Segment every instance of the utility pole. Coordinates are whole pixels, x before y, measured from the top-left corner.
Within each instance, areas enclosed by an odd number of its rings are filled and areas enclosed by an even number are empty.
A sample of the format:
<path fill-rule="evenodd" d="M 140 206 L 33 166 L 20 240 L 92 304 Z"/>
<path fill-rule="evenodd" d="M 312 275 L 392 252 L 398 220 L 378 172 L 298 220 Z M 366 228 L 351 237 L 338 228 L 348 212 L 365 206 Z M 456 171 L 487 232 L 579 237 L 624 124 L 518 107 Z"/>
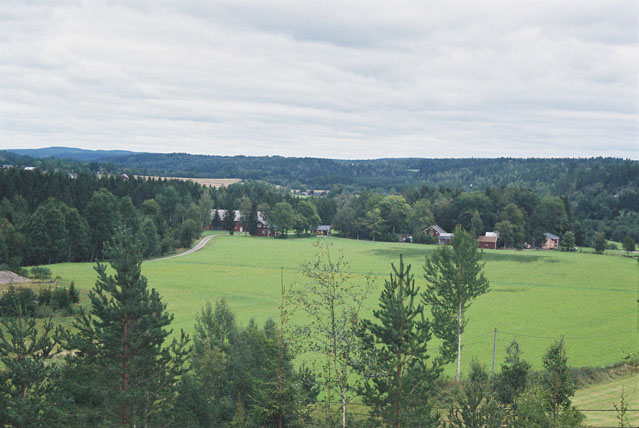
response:
<path fill-rule="evenodd" d="M 498 331 L 496 327 L 494 331 L 494 335 L 493 354 L 492 363 L 491 380 L 494 376 L 495 370 L 496 348 L 497 340 L 497 335 Z"/>

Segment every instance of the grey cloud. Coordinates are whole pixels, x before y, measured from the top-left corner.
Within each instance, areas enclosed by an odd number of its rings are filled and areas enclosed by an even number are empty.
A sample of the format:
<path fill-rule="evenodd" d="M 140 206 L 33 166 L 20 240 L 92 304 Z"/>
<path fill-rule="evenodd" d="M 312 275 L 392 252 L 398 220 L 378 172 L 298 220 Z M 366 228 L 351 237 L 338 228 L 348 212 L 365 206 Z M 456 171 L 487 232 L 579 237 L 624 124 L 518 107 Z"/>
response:
<path fill-rule="evenodd" d="M 298 2 L 216 1 L 146 2 L 62 1 L 42 3 L 7 2 L 0 15 L 0 147 L 67 146 L 220 154 L 273 154 L 351 158 L 404 156 L 616 156 L 638 158 L 638 44 L 635 19 L 639 8 L 635 2 L 574 2 L 488 2 L 423 5 L 412 2 L 318 2 L 302 5 Z"/>

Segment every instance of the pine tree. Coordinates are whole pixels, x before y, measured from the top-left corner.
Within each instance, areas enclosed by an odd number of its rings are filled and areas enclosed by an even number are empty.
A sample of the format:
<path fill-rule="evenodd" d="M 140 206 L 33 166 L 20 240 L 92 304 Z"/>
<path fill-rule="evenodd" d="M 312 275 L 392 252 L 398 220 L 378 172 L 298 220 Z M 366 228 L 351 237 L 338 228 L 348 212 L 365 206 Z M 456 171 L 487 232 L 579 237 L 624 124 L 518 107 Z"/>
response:
<path fill-rule="evenodd" d="M 503 412 L 491 394 L 489 383 L 488 375 L 484 368 L 478 362 L 473 361 L 468 379 L 462 387 L 456 391 L 456 403 L 450 407 L 446 428 L 502 428 L 505 419 Z"/>
<path fill-rule="evenodd" d="M 544 389 L 546 400 L 549 406 L 552 419 L 552 427 L 559 427 L 558 418 L 562 412 L 571 410 L 571 398 L 575 391 L 575 387 L 568 368 L 565 348 L 563 340 L 559 340 L 548 348 L 543 360 L 545 371 L 542 376 L 541 384 Z"/>
<path fill-rule="evenodd" d="M 458 226 L 455 230 L 451 248 L 447 246 L 440 246 L 426 262 L 424 268 L 428 285 L 423 295 L 423 302 L 430 307 L 433 315 L 433 333 L 443 341 L 441 354 L 450 359 L 456 354 L 457 362 L 456 381 L 459 382 L 461 365 L 462 335 L 467 321 L 464 317 L 465 312 L 475 298 L 489 291 L 489 284 L 483 273 L 484 265 L 480 262 L 483 253 L 478 248 L 476 239 L 470 234 Z"/>
<path fill-rule="evenodd" d="M 172 420 L 169 413 L 178 377 L 183 374 L 188 339 L 183 332 L 179 341 L 174 339 L 169 346 L 163 345 L 171 332 L 168 328 L 173 318 L 166 310 L 166 305 L 154 289 L 148 290 L 146 278 L 141 275 L 141 260 L 136 248 L 128 237 L 120 232 L 109 249 L 111 267 L 115 270 L 115 276 L 107 274 L 107 267 L 103 264 L 97 264 L 98 280 L 89 295 L 91 303 L 90 314 L 83 316 L 73 324 L 77 332 L 67 337 L 68 347 L 76 351 L 68 359 L 67 388 L 77 403 L 87 405 L 83 412 L 84 423 L 97 423 L 103 426 L 170 426 Z"/>
<path fill-rule="evenodd" d="M 439 360 L 429 363 L 428 344 L 431 338 L 430 324 L 424 317 L 424 307 L 417 302 L 419 288 L 415 286 L 414 278 L 410 271 L 411 265 L 405 266 L 400 254 L 399 268 L 392 265 L 393 272 L 385 283 L 380 299 L 380 308 L 372 312 L 377 322 L 363 320 L 358 334 L 362 340 L 364 357 L 360 369 L 361 375 L 367 380 L 361 391 L 364 403 L 370 407 L 373 420 L 382 421 L 384 425 L 398 428 L 402 426 L 434 426 L 438 418 L 431 413 L 436 384 L 441 372 Z"/>
<path fill-rule="evenodd" d="M 0 370 L 0 426 L 11 427 L 62 426 L 55 416 L 56 410 L 54 404 L 55 397 L 52 377 L 57 368 L 50 360 L 61 351 L 60 342 L 62 331 L 61 327 L 54 330 L 53 324 L 50 319 L 44 323 L 41 330 L 38 329 L 35 315 L 25 316 L 20 308 L 16 308 L 19 315 L 15 317 L 5 317 L 0 324 L 0 361 L 4 367 Z"/>
<path fill-rule="evenodd" d="M 513 421 L 516 414 L 517 406 L 517 399 L 524 391 L 528 383 L 528 379 L 531 368 L 530 364 L 521 358 L 521 353 L 518 342 L 513 340 L 507 349 L 505 361 L 501 366 L 501 372 L 494 377 L 492 385 L 495 397 L 503 406 L 511 408 Z"/>

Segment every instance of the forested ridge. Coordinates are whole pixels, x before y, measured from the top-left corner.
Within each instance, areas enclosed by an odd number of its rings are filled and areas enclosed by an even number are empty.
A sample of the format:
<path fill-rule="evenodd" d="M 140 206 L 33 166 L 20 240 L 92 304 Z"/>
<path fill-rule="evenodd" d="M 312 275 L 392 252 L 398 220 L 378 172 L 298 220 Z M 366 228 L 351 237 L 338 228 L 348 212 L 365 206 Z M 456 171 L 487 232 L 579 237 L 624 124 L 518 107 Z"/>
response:
<path fill-rule="evenodd" d="M 358 190 L 365 188 L 386 191 L 393 189 L 400 191 L 409 186 L 424 183 L 479 189 L 509 185 L 528 187 L 545 194 L 564 196 L 595 186 L 601 190 L 615 194 L 627 187 L 637 188 L 639 184 L 639 162 L 630 159 L 610 158 L 468 158 L 461 159 L 411 158 L 360 160 L 345 160 L 309 157 L 300 158 L 277 156 L 222 156 L 194 155 L 183 153 L 130 153 L 57 148 L 28 150 L 15 150 L 19 154 L 38 157 L 37 163 L 53 159 L 83 159 L 145 175 L 227 178 L 260 180 L 293 188 L 330 189 L 335 185 L 342 185 Z M 14 152 L 0 153 L 0 158 L 16 156 Z"/>

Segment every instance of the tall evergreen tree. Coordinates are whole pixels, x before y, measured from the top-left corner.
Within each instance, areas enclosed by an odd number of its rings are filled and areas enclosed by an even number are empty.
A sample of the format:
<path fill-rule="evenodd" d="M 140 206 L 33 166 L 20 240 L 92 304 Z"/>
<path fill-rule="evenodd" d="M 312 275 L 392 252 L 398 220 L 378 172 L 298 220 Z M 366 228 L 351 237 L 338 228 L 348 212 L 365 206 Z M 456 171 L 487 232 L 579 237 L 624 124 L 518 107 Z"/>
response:
<path fill-rule="evenodd" d="M 119 205 L 118 199 L 110 192 L 105 187 L 96 191 L 88 202 L 85 215 L 91 231 L 92 238 L 92 260 L 104 256 L 104 243 L 110 241 L 115 235 L 117 229 L 121 224 Z"/>
<path fill-rule="evenodd" d="M 552 428 L 559 426 L 558 421 L 562 413 L 573 413 L 570 399 L 574 394 L 576 389 L 568 367 L 565 346 L 563 340 L 559 340 L 548 348 L 543 360 L 545 370 L 543 374 L 541 383 L 544 390 L 544 395 L 549 406 L 552 419 Z"/>
<path fill-rule="evenodd" d="M 29 244 L 29 261 L 33 264 L 53 263 L 66 260 L 68 252 L 69 243 L 69 239 L 65 216 L 61 208 L 62 204 L 53 198 L 49 198 L 39 206 L 29 219 L 26 225 L 26 233 Z"/>
<path fill-rule="evenodd" d="M 485 277 L 483 271 L 484 264 L 480 262 L 483 254 L 478 248 L 476 238 L 458 226 L 455 229 L 451 247 L 447 246 L 440 246 L 426 262 L 424 266 L 425 274 L 428 284 L 423 296 L 423 302 L 430 307 L 433 315 L 433 330 L 436 336 L 443 340 L 442 353 L 445 357 L 452 358 L 455 353 L 455 344 L 457 361 L 456 379 L 459 383 L 461 366 L 462 334 L 467 322 L 464 317 L 465 312 L 475 298 L 489 291 L 489 282 Z"/>
<path fill-rule="evenodd" d="M 380 308 L 372 312 L 377 322 L 363 320 L 358 334 L 362 340 L 364 357 L 362 360 L 361 373 L 366 380 L 361 391 L 364 404 L 370 405 L 373 421 L 380 421 L 386 426 L 400 427 L 425 426 L 434 426 L 438 418 L 432 414 L 436 384 L 441 372 L 439 361 L 429 362 L 428 343 L 431 338 L 431 329 L 429 321 L 424 318 L 424 307 L 417 302 L 419 288 L 415 286 L 414 278 L 410 271 L 411 265 L 405 266 L 400 254 L 399 268 L 392 265 L 393 270 L 380 296 Z"/>
<path fill-rule="evenodd" d="M 478 362 L 473 361 L 471 365 L 470 373 L 467 380 L 462 387 L 457 389 L 455 404 L 451 405 L 448 416 L 448 423 L 444 425 L 447 428 L 502 428 L 505 419 L 503 412 L 491 394 L 488 375 L 484 368 Z"/>
<path fill-rule="evenodd" d="M 500 373 L 495 376 L 492 384 L 496 399 L 505 407 L 512 409 L 511 415 L 513 424 L 516 416 L 517 402 L 518 397 L 523 393 L 528 383 L 528 379 L 531 368 L 530 364 L 521 358 L 521 353 L 518 342 L 513 340 L 507 349 L 504 363 L 502 364 Z"/>
<path fill-rule="evenodd" d="M 235 214 L 234 210 L 230 209 L 228 209 L 224 211 L 224 215 L 222 219 L 222 228 L 225 230 L 229 231 L 229 234 L 233 235 L 235 228 Z"/>
<path fill-rule="evenodd" d="M 16 308 L 18 317 L 5 317 L 0 323 L 0 361 L 4 367 L 0 371 L 0 426 L 22 428 L 50 426 L 63 426 L 55 405 L 55 386 L 52 378 L 57 368 L 50 360 L 61 351 L 60 342 L 62 332 L 61 328 L 54 329 L 52 321 L 48 320 L 43 325 L 41 330 L 38 329 L 35 315 L 25 316 L 20 308 Z"/>
<path fill-rule="evenodd" d="M 184 361 L 188 339 L 183 332 L 179 341 L 174 339 L 168 347 L 165 342 L 171 332 L 168 328 L 173 318 L 166 310 L 166 305 L 154 289 L 148 290 L 146 278 L 141 275 L 141 260 L 136 248 L 129 237 L 119 233 L 109 251 L 111 267 L 115 270 L 115 276 L 107 274 L 107 265 L 97 264 L 98 280 L 89 295 L 91 303 L 90 314 L 84 316 L 74 323 L 76 332 L 67 338 L 68 348 L 76 351 L 68 359 L 68 388 L 76 402 L 85 404 L 88 396 L 92 401 L 86 406 L 82 423 L 106 426 L 171 426 L 172 420 L 169 410 L 175 395 L 176 380 L 184 373 Z"/>

